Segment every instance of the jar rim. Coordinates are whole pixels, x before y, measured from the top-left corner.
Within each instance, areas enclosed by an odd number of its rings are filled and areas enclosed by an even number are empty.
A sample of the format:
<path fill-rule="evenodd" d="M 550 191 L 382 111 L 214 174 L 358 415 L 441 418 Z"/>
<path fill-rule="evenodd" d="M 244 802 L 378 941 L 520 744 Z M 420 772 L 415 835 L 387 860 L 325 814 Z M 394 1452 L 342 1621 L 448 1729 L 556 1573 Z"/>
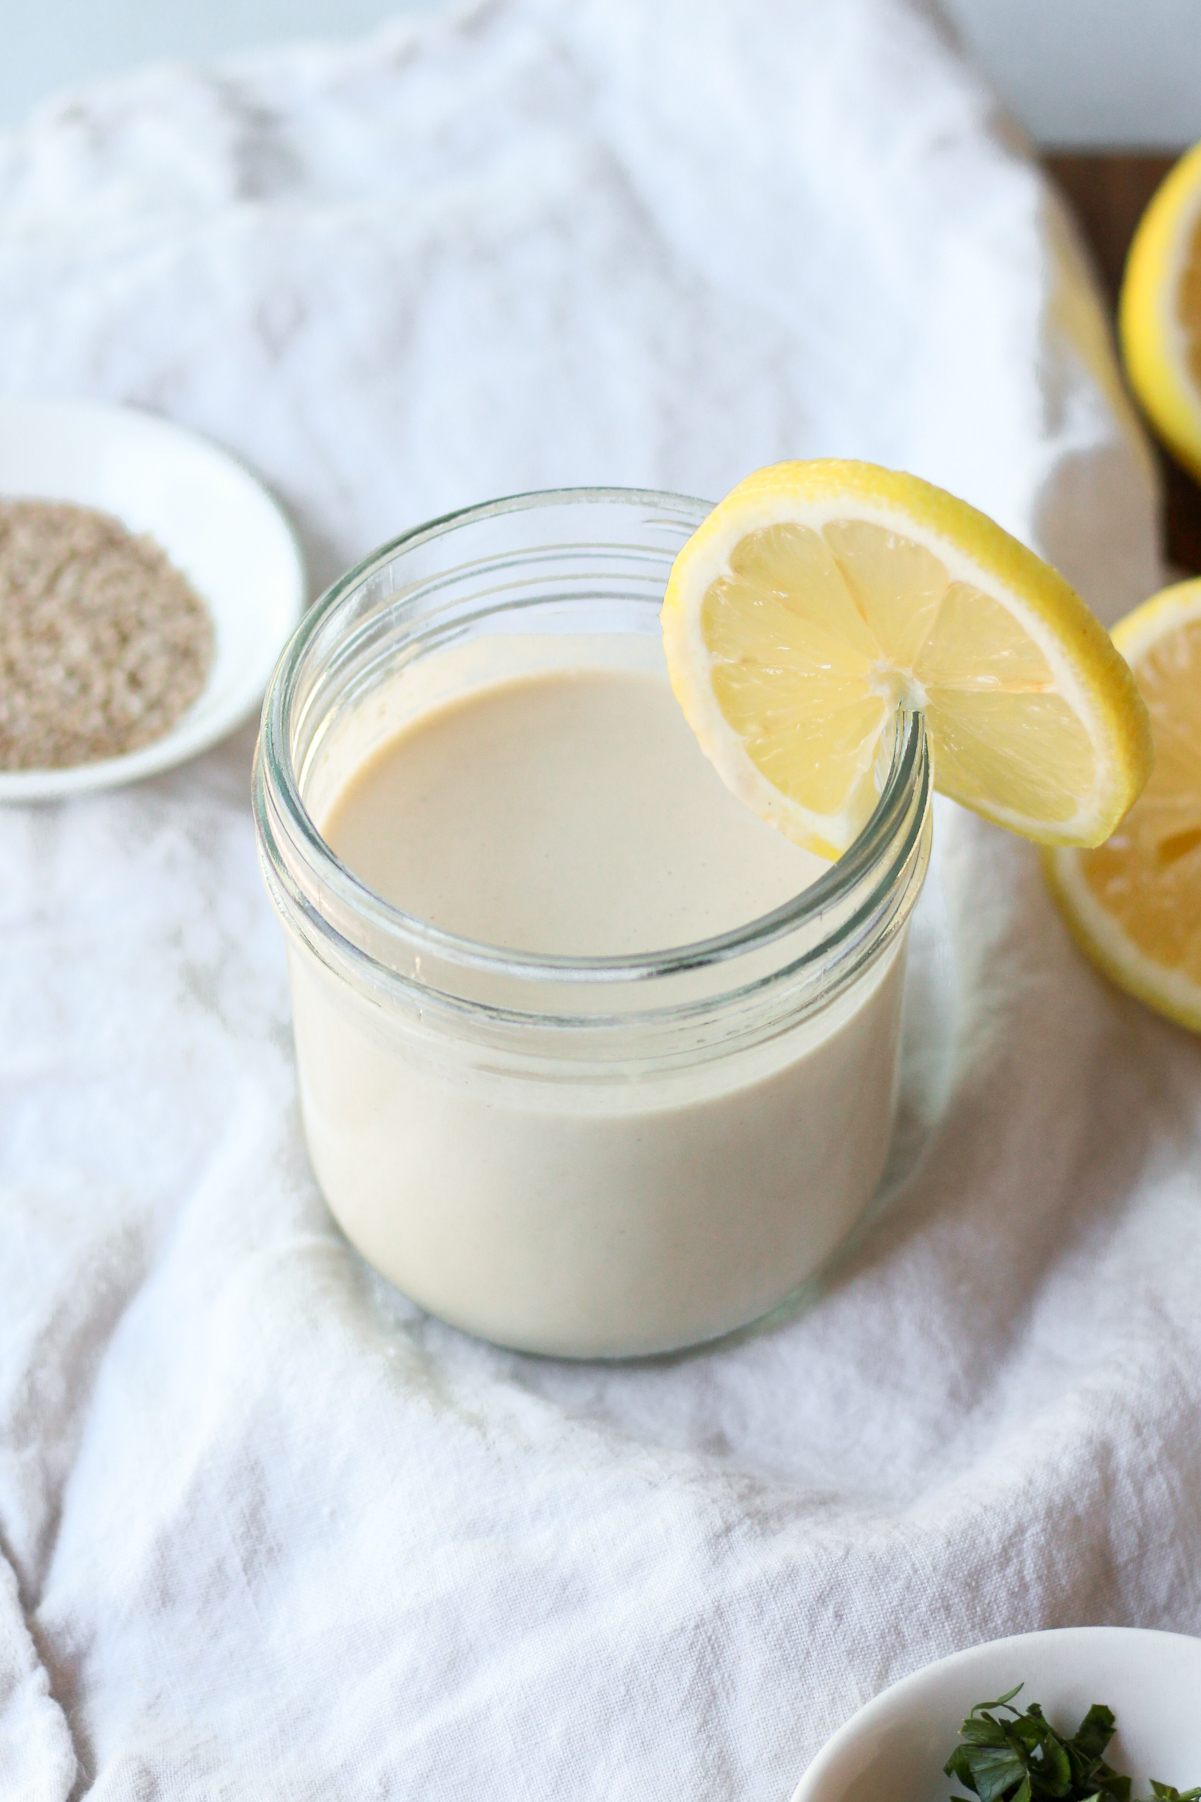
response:
<path fill-rule="evenodd" d="M 315 636 L 398 554 L 453 534 L 456 530 L 496 517 L 564 505 L 640 505 L 667 516 L 680 508 L 698 525 L 714 504 L 667 491 L 607 486 L 588 486 L 526 491 L 449 512 L 415 526 L 384 543 L 334 581 L 304 614 L 279 657 L 263 706 L 254 780 L 256 821 L 261 842 L 272 837 L 263 806 L 266 789 L 318 886 L 418 959 L 425 955 L 446 965 L 520 981 L 578 984 L 640 983 L 714 967 L 771 946 L 833 912 L 878 870 L 879 876 L 855 913 L 871 910 L 910 855 L 924 827 L 930 768 L 922 715 L 898 708 L 891 763 L 873 812 L 853 842 L 818 880 L 773 910 L 721 934 L 658 951 L 592 957 L 514 952 L 458 935 L 408 913 L 375 892 L 346 866 L 323 838 L 305 804 L 292 753 L 290 722 L 305 657 Z M 819 937 L 802 962 L 828 954 L 849 923 Z M 914 790 L 922 789 L 915 809 Z"/>

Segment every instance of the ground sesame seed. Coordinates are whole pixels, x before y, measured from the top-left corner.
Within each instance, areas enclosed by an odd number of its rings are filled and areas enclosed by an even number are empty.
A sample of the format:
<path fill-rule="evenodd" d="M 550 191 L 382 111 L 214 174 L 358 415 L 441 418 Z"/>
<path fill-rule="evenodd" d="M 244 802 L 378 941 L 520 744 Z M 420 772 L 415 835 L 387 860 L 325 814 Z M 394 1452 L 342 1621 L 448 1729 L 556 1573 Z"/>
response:
<path fill-rule="evenodd" d="M 8 770 L 64 767 L 118 756 L 154 741 L 170 729 L 202 691 L 213 657 L 213 628 L 203 601 L 150 535 L 134 536 L 110 515 L 66 503 L 37 500 L 0 501 L 0 767 Z"/>

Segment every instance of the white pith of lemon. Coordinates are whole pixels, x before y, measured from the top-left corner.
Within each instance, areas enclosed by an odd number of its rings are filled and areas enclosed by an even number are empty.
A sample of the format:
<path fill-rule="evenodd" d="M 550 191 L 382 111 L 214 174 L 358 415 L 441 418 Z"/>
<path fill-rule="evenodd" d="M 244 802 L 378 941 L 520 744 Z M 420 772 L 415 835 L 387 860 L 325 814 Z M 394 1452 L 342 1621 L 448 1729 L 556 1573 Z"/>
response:
<path fill-rule="evenodd" d="M 1201 148 L 1198 144 L 1177 163 L 1160 186 L 1143 215 L 1128 254 L 1119 305 L 1119 334 L 1125 366 L 1133 387 L 1157 432 L 1191 472 L 1201 478 Z"/>
<path fill-rule="evenodd" d="M 984 515 L 920 479 L 864 463 L 824 460 L 778 464 L 747 477 L 709 515 L 675 560 L 662 611 L 665 654 L 674 691 L 703 748 L 733 792 L 794 841 L 831 858 L 842 853 L 864 826 L 880 795 L 901 706 L 924 712 L 936 787 L 999 824 L 1048 843 L 1095 844 L 1107 837 L 1142 788 L 1153 759 L 1147 715 L 1128 669 L 1103 629 L 1064 579 Z"/>
<path fill-rule="evenodd" d="M 1043 854 L 1050 886 L 1073 934 L 1089 956 L 1121 987 L 1193 1031 L 1201 1031 L 1201 579 L 1171 586 L 1135 610 L 1114 628 L 1114 640 L 1129 662 L 1149 708 L 1157 750 L 1157 764 L 1144 791 L 1108 842 L 1094 850 L 1060 849 Z"/>

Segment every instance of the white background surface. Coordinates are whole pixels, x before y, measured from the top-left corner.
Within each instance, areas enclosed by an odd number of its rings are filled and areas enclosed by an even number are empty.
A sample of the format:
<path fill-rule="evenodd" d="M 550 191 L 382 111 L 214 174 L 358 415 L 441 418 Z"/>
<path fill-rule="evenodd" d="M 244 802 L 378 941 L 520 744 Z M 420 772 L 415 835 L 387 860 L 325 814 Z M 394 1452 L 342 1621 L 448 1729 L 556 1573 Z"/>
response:
<path fill-rule="evenodd" d="M 995 88 L 1037 142 L 1048 145 L 1177 147 L 1201 138 L 1201 0 L 942 0 L 946 10 Z M 4 11 L 4 55 L 0 62 L 0 127 L 19 124 L 37 103 L 59 88 L 149 60 L 205 58 L 290 38 L 345 38 L 370 29 L 396 12 L 432 11 L 441 0 L 249 0 L 63 0 L 18 0 Z"/>
<path fill-rule="evenodd" d="M 1038 143 L 1056 146 L 1180 147 L 1201 138 L 1201 4 L 1196 0 L 942 0 L 973 55 L 999 93 Z"/>

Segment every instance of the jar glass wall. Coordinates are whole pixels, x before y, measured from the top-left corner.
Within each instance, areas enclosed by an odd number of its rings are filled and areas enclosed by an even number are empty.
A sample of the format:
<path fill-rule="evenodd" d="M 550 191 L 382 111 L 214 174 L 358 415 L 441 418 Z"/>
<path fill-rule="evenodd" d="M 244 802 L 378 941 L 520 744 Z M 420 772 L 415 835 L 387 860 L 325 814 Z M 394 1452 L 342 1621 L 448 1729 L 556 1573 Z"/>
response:
<path fill-rule="evenodd" d="M 279 664 L 266 702 L 253 783 L 263 873 L 287 940 L 304 1127 L 317 1180 L 346 1234 L 381 1272 L 434 1314 L 505 1345 L 564 1356 L 627 1356 L 675 1349 L 721 1335 L 770 1311 L 818 1269 L 863 1213 L 882 1172 L 893 1117 L 906 927 L 929 857 L 929 767 L 921 718 L 900 714 L 880 801 L 859 839 L 818 881 L 772 912 L 711 940 L 627 957 L 539 957 L 465 940 L 408 915 L 368 889 L 335 856 L 318 829 L 346 776 L 423 714 L 497 680 L 563 669 L 662 670 L 658 612 L 673 557 L 709 509 L 682 497 L 625 490 L 575 490 L 515 497 L 434 522 L 389 544 L 341 580 L 304 619 Z"/>

